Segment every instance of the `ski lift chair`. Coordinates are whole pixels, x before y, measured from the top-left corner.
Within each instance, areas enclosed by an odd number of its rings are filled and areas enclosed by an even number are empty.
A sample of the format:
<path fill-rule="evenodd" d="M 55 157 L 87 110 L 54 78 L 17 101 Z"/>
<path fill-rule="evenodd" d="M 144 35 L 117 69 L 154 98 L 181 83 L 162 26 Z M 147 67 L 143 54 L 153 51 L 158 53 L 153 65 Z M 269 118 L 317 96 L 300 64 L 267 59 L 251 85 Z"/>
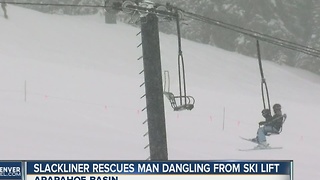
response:
<path fill-rule="evenodd" d="M 279 131 L 275 132 L 270 133 L 272 132 L 270 132 L 266 134 L 266 136 L 277 135 L 279 135 L 282 131 L 284 122 L 286 121 L 287 115 L 286 114 L 283 114 L 282 118 L 283 117 L 281 129 L 280 127 Z"/>
<path fill-rule="evenodd" d="M 188 110 L 192 110 L 194 107 L 195 99 L 191 96 L 174 96 L 174 94 L 170 92 L 165 92 L 165 91 L 163 92 L 164 94 L 168 99 L 171 105 L 174 110 L 175 111 Z M 176 99 L 183 100 L 185 101 L 185 104 L 177 105 Z"/>

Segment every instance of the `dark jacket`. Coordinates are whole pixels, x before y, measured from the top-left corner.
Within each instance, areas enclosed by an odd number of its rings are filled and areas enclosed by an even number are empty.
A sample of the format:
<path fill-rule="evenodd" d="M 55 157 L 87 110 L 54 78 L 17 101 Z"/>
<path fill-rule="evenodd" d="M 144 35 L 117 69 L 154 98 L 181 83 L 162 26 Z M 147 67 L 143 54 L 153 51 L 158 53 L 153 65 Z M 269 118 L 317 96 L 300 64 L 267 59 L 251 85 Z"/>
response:
<path fill-rule="evenodd" d="M 258 124 L 262 125 L 266 125 L 274 127 L 278 132 L 282 127 L 283 121 L 283 117 L 284 119 L 283 115 L 279 115 L 275 114 L 275 115 L 267 117 L 266 116 L 266 121 L 263 121 Z"/>
<path fill-rule="evenodd" d="M 279 131 L 282 127 L 283 121 L 283 117 L 284 119 L 283 115 L 274 115 L 271 122 L 270 123 L 271 127 L 272 126 Z"/>

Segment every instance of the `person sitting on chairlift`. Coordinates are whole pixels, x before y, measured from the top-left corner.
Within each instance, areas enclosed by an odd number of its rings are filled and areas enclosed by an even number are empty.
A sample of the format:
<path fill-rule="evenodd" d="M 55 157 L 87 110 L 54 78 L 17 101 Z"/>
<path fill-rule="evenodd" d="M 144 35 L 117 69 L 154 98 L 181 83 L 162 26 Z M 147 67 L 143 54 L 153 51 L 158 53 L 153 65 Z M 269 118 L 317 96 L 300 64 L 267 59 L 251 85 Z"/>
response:
<path fill-rule="evenodd" d="M 266 136 L 269 134 L 279 134 L 281 130 L 283 122 L 283 121 L 286 116 L 285 113 L 283 116 L 281 109 L 281 105 L 279 104 L 274 104 L 273 107 L 274 114 L 272 117 L 271 112 L 269 109 L 263 109 L 262 111 L 262 115 L 265 119 L 265 121 L 263 121 L 259 122 L 259 126 L 256 137 L 252 139 L 252 141 L 258 143 L 258 147 L 268 147 L 269 145 L 266 140 Z"/>

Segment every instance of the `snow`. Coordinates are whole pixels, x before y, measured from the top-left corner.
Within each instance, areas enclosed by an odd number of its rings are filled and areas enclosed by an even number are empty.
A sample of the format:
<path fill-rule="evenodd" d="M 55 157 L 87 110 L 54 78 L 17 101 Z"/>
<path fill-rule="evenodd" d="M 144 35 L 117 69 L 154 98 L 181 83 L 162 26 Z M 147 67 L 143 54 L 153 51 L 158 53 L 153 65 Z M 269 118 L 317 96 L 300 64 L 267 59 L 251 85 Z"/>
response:
<path fill-rule="evenodd" d="M 277 6 L 277 4 L 275 0 L 271 0 L 271 2 L 276 8 Z"/>
<path fill-rule="evenodd" d="M 236 39 L 236 40 L 238 44 L 242 44 L 245 43 L 245 37 L 243 36 L 239 37 Z"/>
<path fill-rule="evenodd" d="M 145 106 L 145 99 L 139 99 L 144 93 L 144 87 L 138 87 L 143 83 L 144 77 L 138 73 L 143 69 L 142 60 L 136 60 L 142 53 L 142 49 L 136 47 L 141 41 L 141 37 L 136 35 L 140 30 L 125 24 L 109 25 L 104 23 L 104 18 L 100 16 L 76 16 L 50 15 L 8 5 L 9 20 L 0 17 L 1 36 L 0 47 L 0 115 L 1 123 L 0 130 L 2 138 L 0 152 L 0 159 L 5 160 L 144 160 L 149 157 L 149 149 L 143 149 L 148 143 L 148 138 L 143 136 L 148 128 L 143 122 L 147 117 L 145 111 L 141 111 Z M 183 40 L 182 45 L 187 78 L 187 92 L 196 99 L 195 108 L 191 111 L 174 112 L 165 98 L 165 106 L 169 160 L 221 160 L 225 159 L 240 160 L 294 160 L 294 179 L 317 179 L 320 175 L 317 168 L 319 157 L 317 149 L 319 134 L 318 110 L 320 109 L 320 77 L 305 71 L 273 63 L 269 61 L 263 61 L 264 71 L 270 93 L 271 103 L 281 103 L 288 118 L 284 126 L 282 134 L 268 137 L 268 142 L 274 146 L 283 146 L 281 150 L 242 152 L 237 149 L 254 147 L 252 143 L 241 140 L 238 136 L 251 137 L 255 136 L 259 121 L 263 120 L 260 113 L 263 108 L 260 87 L 261 80 L 257 60 L 210 46 Z M 160 34 L 162 65 L 162 70 L 169 70 L 171 78 L 171 91 L 178 93 L 177 60 L 177 38 L 173 35 Z"/>

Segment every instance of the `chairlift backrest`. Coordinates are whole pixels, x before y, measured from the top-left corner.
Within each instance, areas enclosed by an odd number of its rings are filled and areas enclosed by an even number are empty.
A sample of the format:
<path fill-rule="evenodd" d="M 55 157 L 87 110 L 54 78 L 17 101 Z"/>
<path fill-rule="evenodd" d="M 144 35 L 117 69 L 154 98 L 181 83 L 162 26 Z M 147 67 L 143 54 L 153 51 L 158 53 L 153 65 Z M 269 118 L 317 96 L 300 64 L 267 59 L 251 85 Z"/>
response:
<path fill-rule="evenodd" d="M 283 117 L 282 122 L 282 124 L 279 130 L 279 131 L 271 133 L 265 134 L 268 136 L 273 135 L 277 135 L 281 133 L 283 129 L 283 124 L 285 123 L 287 116 L 288 115 L 284 114 L 281 116 Z"/>

